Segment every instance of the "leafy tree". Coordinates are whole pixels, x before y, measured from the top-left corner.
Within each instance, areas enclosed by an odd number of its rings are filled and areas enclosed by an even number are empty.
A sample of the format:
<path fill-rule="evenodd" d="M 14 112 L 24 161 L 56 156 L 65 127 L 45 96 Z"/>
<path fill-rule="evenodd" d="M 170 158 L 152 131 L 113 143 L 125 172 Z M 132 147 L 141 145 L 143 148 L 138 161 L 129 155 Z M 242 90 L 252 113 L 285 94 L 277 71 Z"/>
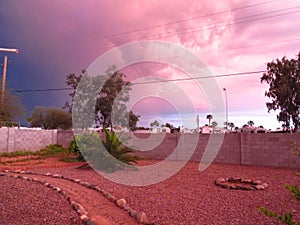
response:
<path fill-rule="evenodd" d="M 214 117 L 210 114 L 209 113 L 206 117 L 206 119 L 210 120 L 209 121 L 209 125 L 208 123 L 209 127 L 211 125 L 211 121 L 213 118 Z"/>
<path fill-rule="evenodd" d="M 266 103 L 269 113 L 271 109 L 272 110 L 279 110 L 280 112 L 277 116 L 277 120 L 283 123 L 285 128 L 289 131 L 292 122 L 294 126 L 294 133 L 298 130 L 299 125 L 300 97 L 300 51 L 295 59 L 287 59 L 286 57 L 267 63 L 267 70 L 261 78 L 261 83 L 266 82 L 269 86 L 269 90 L 265 92 L 265 96 L 269 97 L 272 101 Z"/>
<path fill-rule="evenodd" d="M 132 130 L 136 130 L 137 126 L 137 122 L 139 121 L 140 116 L 133 113 L 133 111 L 130 111 L 129 114 L 129 128 Z"/>
<path fill-rule="evenodd" d="M 36 107 L 33 112 L 32 114 L 27 120 L 30 124 L 31 127 L 41 127 L 45 129 L 58 129 L 58 128 L 66 130 L 66 129 L 70 129 L 72 126 L 72 121 L 71 114 L 61 109 L 53 108 Z"/>
<path fill-rule="evenodd" d="M 160 124 L 159 123 L 156 119 L 155 121 L 154 121 L 150 123 L 150 127 L 159 127 Z"/>
<path fill-rule="evenodd" d="M 11 91 L 7 90 L 6 89 L 3 105 L 0 105 L 0 121 L 5 121 L 9 122 L 19 120 L 24 114 L 24 107 L 19 96 L 12 93 Z M 1 86 L 1 82 L 0 84 Z"/>
<path fill-rule="evenodd" d="M 87 71 L 83 70 L 82 70 L 81 74 L 77 76 L 75 73 L 70 73 L 72 74 L 67 75 L 66 82 L 66 84 L 72 88 L 73 88 L 73 92 L 69 94 L 72 100 L 71 102 L 67 101 L 63 107 L 63 109 L 67 110 L 70 113 L 72 113 L 73 105 L 73 99 L 75 95 L 77 88 L 78 84 L 80 81 L 82 77 L 85 73 Z"/>
<path fill-rule="evenodd" d="M 217 128 L 218 123 L 215 121 L 214 120 L 211 124 L 211 127 L 215 128 L 216 126 Z"/>
<path fill-rule="evenodd" d="M 105 127 L 113 127 L 113 123 L 124 126 L 134 127 L 138 121 L 139 116 L 127 111 L 126 103 L 129 101 L 130 82 L 125 81 L 125 75 L 117 70 L 115 66 L 111 66 L 106 72 L 105 75 L 94 76 L 90 76 L 84 71 L 79 75 L 71 74 L 67 76 L 66 84 L 72 87 L 75 90 L 69 95 L 72 99 L 72 103 L 67 102 L 64 107 L 73 113 L 74 118 L 82 128 L 87 128 L 92 126 L 92 124 L 99 124 Z M 90 113 L 91 109 L 95 109 L 93 113 Z M 101 91 L 98 87 L 102 86 Z M 76 107 L 74 108 L 74 103 Z"/>
<path fill-rule="evenodd" d="M 116 114 L 121 114 L 114 117 L 114 121 L 119 122 L 126 117 L 121 115 L 124 115 L 126 107 L 125 103 L 129 101 L 129 92 L 131 89 L 130 82 L 123 80 L 126 76 L 122 73 L 116 70 L 116 66 L 111 66 L 106 72 L 104 78 L 107 79 L 101 90 L 97 99 L 96 104 L 95 111 L 97 115 L 99 120 L 104 127 L 112 127 L 112 111 Z"/>
<path fill-rule="evenodd" d="M 170 128 L 171 129 L 175 128 L 173 127 L 175 126 L 169 123 L 166 123 L 165 126 Z"/>
<path fill-rule="evenodd" d="M 247 122 L 247 125 L 252 126 L 255 124 L 252 120 L 251 120 Z"/>
<path fill-rule="evenodd" d="M 232 122 L 231 122 L 228 124 L 231 130 L 235 127 L 235 124 Z"/>

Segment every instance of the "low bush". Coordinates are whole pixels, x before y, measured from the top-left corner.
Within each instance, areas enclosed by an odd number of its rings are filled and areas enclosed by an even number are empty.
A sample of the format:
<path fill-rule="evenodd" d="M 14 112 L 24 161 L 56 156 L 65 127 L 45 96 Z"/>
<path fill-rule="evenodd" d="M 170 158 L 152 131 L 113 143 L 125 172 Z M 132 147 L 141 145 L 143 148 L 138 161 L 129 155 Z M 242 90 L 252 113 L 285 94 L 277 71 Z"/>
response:
<path fill-rule="evenodd" d="M 125 164 L 130 165 L 140 159 L 138 156 L 133 155 L 134 151 L 123 144 L 126 142 L 126 138 L 122 138 L 122 135 L 117 136 L 114 131 L 110 132 L 108 130 L 104 129 L 105 138 L 101 139 L 97 133 L 88 133 L 80 135 L 75 136 L 71 142 L 69 150 L 77 155 L 77 159 L 81 161 L 86 161 L 91 164 L 95 169 L 99 169 L 108 172 L 114 172 L 115 170 L 124 168 Z"/>

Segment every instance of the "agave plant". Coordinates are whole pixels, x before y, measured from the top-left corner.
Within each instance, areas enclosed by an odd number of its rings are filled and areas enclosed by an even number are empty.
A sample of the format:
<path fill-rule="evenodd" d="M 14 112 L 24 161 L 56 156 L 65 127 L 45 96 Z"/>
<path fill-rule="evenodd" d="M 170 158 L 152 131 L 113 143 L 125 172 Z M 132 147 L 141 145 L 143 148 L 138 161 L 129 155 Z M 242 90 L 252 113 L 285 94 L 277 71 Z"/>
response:
<path fill-rule="evenodd" d="M 113 131 L 109 132 L 106 128 L 105 130 L 104 128 L 105 138 L 102 142 L 103 145 L 110 155 L 120 162 L 130 165 L 132 165 L 132 163 L 136 163 L 140 158 L 137 156 L 133 155 L 134 151 L 122 143 L 125 143 L 130 139 L 125 137 L 122 133 L 117 136 L 115 132 Z"/>

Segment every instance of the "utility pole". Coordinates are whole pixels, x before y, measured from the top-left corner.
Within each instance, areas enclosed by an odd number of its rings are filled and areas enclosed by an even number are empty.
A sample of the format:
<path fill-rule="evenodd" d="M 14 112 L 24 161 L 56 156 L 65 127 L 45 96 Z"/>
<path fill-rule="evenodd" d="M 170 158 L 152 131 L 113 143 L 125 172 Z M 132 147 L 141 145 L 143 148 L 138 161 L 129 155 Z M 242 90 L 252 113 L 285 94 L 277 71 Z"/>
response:
<path fill-rule="evenodd" d="M 5 93 L 6 81 L 7 66 L 8 58 L 5 54 L 4 58 L 3 69 L 2 83 L 1 96 L 1 100 L 0 104 L 2 108 L 4 104 Z M 18 49 L 12 49 L 4 48 L 0 48 L 0 52 L 4 52 L 15 53 L 17 54 L 18 53 Z"/>
<path fill-rule="evenodd" d="M 228 108 L 227 93 L 226 88 L 223 88 L 224 92 L 225 92 L 225 96 L 226 110 L 226 130 L 228 130 Z"/>

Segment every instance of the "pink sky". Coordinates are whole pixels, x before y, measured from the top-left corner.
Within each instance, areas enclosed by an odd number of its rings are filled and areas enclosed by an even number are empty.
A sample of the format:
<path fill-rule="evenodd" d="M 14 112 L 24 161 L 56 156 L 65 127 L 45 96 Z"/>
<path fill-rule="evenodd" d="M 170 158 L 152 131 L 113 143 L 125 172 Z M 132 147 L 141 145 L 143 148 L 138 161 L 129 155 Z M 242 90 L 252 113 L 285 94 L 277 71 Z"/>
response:
<path fill-rule="evenodd" d="M 262 70 L 266 70 L 266 63 L 282 56 L 293 57 L 299 52 L 300 36 L 300 1 L 248 1 L 244 0 L 212 1 L 184 1 L 180 0 L 164 1 L 104 1 L 94 0 L 82 1 L 78 0 L 68 1 L 42 1 L 34 0 L 22 1 L 12 0 L 0 2 L 0 25 L 6 29 L 0 36 L 0 40 L 4 47 L 15 47 L 20 48 L 20 55 L 11 57 L 16 61 L 16 65 L 11 65 L 10 85 L 17 89 L 62 87 L 67 73 L 80 73 L 81 69 L 87 68 L 96 58 L 118 45 L 137 40 L 153 40 L 166 41 L 186 48 L 199 57 L 206 65 L 212 74 L 223 74 Z M 229 121 L 241 126 L 249 120 L 253 120 L 256 125 L 262 125 L 268 128 L 275 128 L 280 126 L 276 121 L 276 117 L 274 113 L 268 115 L 265 103 L 269 100 L 263 96 L 268 86 L 260 83 L 261 74 L 215 78 L 223 95 L 222 89 L 226 87 L 228 96 Z M 163 122 L 170 122 L 180 126 L 180 122 L 174 113 L 171 103 L 167 103 L 157 98 L 147 98 L 135 104 L 133 108 L 141 117 L 141 125 L 147 125 L 155 118 L 161 118 Z M 182 78 L 188 76 L 179 70 L 159 63 L 141 63 L 122 69 L 132 81 L 150 76 L 160 76 L 166 79 Z M 193 103 L 201 119 L 201 125 L 207 123 L 205 116 L 211 112 L 201 92 L 190 82 L 174 82 L 189 98 Z M 42 104 L 41 99 L 36 96 L 30 97 L 24 96 L 25 102 L 31 107 Z M 51 96 L 58 105 L 63 105 L 61 93 Z M 178 98 L 178 102 L 183 103 L 179 107 L 184 108 L 185 99 Z M 226 119 L 216 121 L 221 125 Z M 148 86 L 143 89 L 149 88 L 153 90 L 153 86 Z M 30 102 L 33 98 L 37 102 Z M 196 116 L 190 113 L 192 118 Z"/>

